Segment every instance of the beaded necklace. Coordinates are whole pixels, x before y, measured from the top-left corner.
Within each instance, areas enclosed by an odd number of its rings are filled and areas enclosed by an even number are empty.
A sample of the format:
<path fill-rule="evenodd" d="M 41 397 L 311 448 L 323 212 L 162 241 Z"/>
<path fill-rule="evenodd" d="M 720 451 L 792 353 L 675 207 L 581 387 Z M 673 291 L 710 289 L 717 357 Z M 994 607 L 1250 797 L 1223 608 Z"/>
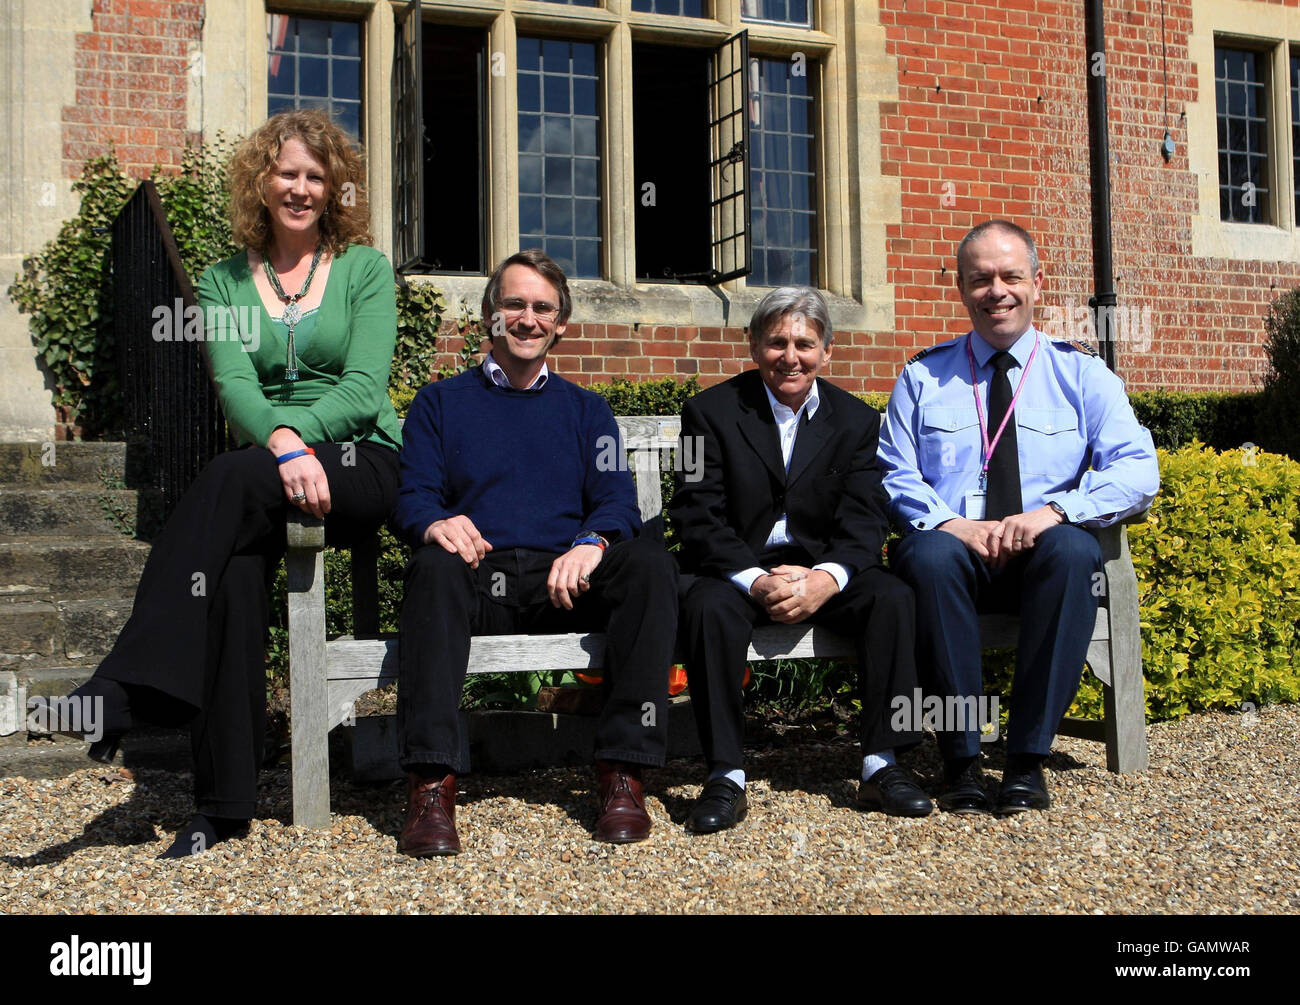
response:
<path fill-rule="evenodd" d="M 303 312 L 299 303 L 308 293 L 323 252 L 323 245 L 318 244 L 314 254 L 308 274 L 300 290 L 291 296 L 286 293 L 271 263 L 269 254 L 263 258 L 263 262 L 265 273 L 276 295 L 286 303 L 282 319 L 288 330 L 287 341 L 286 380 L 295 381 L 299 379 L 294 340 L 294 330 L 303 317 Z"/>

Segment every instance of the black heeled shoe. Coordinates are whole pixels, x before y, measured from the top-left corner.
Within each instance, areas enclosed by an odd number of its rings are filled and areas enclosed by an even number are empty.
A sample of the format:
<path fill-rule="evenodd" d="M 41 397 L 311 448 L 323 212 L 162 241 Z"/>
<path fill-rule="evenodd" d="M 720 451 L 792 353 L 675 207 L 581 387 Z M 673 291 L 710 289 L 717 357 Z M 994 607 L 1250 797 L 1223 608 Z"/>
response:
<path fill-rule="evenodd" d="M 115 681 L 94 677 L 70 693 L 67 700 L 81 703 L 81 714 L 73 718 L 81 729 L 63 728 L 54 731 L 85 740 L 87 732 L 99 732 L 99 738 L 92 741 L 87 753 L 90 759 L 105 764 L 112 763 L 119 749 L 123 736 L 133 725 L 128 694 L 122 685 Z M 89 711 L 92 707 L 97 710 L 92 718 Z"/>
<path fill-rule="evenodd" d="M 119 749 L 122 738 L 125 734 L 121 732 L 106 734 L 99 740 L 92 743 L 86 753 L 91 760 L 110 765 L 114 760 Z"/>

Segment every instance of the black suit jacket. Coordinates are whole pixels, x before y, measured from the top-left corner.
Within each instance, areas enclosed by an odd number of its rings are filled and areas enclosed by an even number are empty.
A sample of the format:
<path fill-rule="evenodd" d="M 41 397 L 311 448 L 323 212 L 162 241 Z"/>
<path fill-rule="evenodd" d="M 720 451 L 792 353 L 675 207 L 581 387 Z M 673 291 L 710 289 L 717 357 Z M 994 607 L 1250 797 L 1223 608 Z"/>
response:
<path fill-rule="evenodd" d="M 873 408 L 824 380 L 818 379 L 819 407 L 812 421 L 801 419 L 788 474 L 783 467 L 776 423 L 758 371 L 751 370 L 689 398 L 682 412 L 681 437 L 700 437 L 704 458 L 698 479 L 680 463 L 669 513 L 681 541 L 681 571 L 725 577 L 755 565 L 777 518 L 786 512 L 789 533 L 808 554 L 810 563 L 838 562 L 854 573 L 879 564 L 888 531 L 887 500 L 876 458 L 880 418 Z"/>

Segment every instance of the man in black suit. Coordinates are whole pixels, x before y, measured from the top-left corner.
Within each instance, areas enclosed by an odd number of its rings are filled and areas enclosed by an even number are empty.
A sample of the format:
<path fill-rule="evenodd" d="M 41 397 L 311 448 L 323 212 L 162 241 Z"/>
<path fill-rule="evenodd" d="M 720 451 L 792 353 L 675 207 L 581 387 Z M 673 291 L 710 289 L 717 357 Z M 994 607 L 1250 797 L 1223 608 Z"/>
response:
<path fill-rule="evenodd" d="M 891 725 L 891 699 L 914 694 L 914 599 L 911 589 L 883 568 L 881 556 L 888 529 L 886 501 L 876 460 L 879 413 L 816 375 L 831 354 L 832 329 L 827 304 L 816 290 L 804 286 L 775 289 L 757 306 L 749 328 L 750 354 L 758 366 L 688 400 L 682 415 L 682 445 L 702 449 L 703 466 L 679 473 L 669 514 L 681 538 L 682 606 L 680 629 L 696 718 L 710 775 L 685 824 L 689 832 L 706 834 L 734 826 L 748 812 L 744 792 L 742 674 L 754 626 L 771 621 L 789 624 L 809 621 L 853 637 L 858 651 L 863 769 L 859 798 L 864 806 L 897 815 L 925 816 L 933 807 L 907 771 L 894 763 L 894 748 L 915 745 L 918 734 Z"/>

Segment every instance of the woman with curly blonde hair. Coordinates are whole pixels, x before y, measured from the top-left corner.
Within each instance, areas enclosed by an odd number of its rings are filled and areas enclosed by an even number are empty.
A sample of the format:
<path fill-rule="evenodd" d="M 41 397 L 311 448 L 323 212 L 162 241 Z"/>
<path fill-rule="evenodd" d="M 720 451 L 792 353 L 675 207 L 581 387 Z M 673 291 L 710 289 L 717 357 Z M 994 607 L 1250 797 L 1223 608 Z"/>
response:
<path fill-rule="evenodd" d="M 285 516 L 290 506 L 325 520 L 327 541 L 344 544 L 384 522 L 397 496 L 400 431 L 386 388 L 397 329 L 393 273 L 385 257 L 371 247 L 362 158 L 343 132 L 320 111 L 298 110 L 275 115 L 238 146 L 229 170 L 232 232 L 246 250 L 206 270 L 197 289 L 207 323 L 204 346 L 225 417 L 241 448 L 215 458 L 195 480 L 155 542 L 138 589 L 132 616 L 92 679 L 73 693 L 83 704 L 93 758 L 111 761 L 123 734 L 137 722 L 169 725 L 190 722 L 195 763 L 196 813 L 162 857 L 184 857 L 243 831 L 254 812 L 265 716 L 265 636 L 269 617 L 268 586 L 285 548 Z"/>

